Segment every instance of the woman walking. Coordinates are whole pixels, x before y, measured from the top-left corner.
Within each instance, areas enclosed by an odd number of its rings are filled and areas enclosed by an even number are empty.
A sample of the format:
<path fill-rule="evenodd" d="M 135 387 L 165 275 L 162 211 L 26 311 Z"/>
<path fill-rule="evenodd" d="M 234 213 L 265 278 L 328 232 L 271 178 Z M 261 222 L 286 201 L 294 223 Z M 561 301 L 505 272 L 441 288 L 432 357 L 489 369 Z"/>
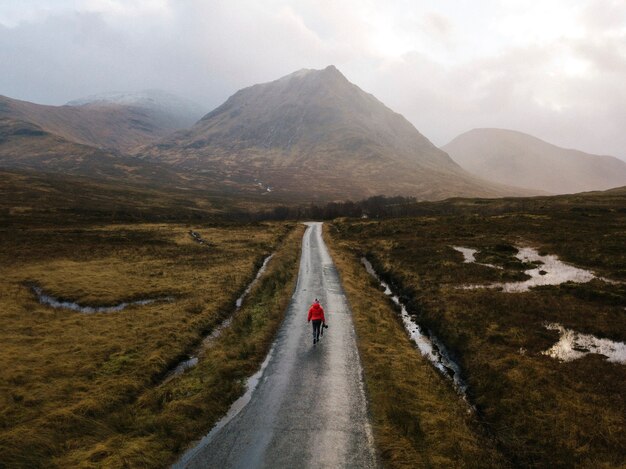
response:
<path fill-rule="evenodd" d="M 320 332 L 322 326 L 325 322 L 324 311 L 317 298 L 316 298 L 314 302 L 310 308 L 308 312 L 308 322 L 312 321 L 313 327 L 313 342 L 314 346 L 319 340 Z"/>

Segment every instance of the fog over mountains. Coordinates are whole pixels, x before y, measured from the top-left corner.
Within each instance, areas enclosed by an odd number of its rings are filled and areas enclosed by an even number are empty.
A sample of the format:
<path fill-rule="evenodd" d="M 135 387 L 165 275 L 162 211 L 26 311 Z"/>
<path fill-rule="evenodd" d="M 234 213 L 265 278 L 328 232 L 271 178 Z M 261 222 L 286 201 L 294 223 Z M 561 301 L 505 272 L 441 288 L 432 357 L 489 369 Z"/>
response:
<path fill-rule="evenodd" d="M 194 102 L 161 90 L 152 89 L 132 93 L 126 92 L 116 92 L 102 93 L 73 100 L 65 104 L 69 106 L 114 106 L 138 108 L 150 111 L 154 114 L 154 118 L 166 129 L 180 129 L 190 127 L 206 113 L 206 109 Z"/>
<path fill-rule="evenodd" d="M 378 194 L 415 196 L 426 199 L 439 199 L 451 196 L 495 196 L 521 194 L 525 192 L 489 183 L 469 174 L 419 132 L 402 116 L 392 111 L 375 98 L 348 81 L 333 65 L 321 70 L 301 70 L 269 83 L 255 85 L 237 92 L 222 105 L 205 116 L 189 130 L 179 132 L 153 145 L 141 149 L 135 154 L 154 161 L 166 162 L 180 168 L 210 172 L 218 171 L 235 180 L 260 180 L 279 191 L 294 192 L 308 192 L 312 198 L 361 198 Z"/>
<path fill-rule="evenodd" d="M 36 104 L 0 96 L 0 116 L 20 120 L 34 124 L 49 132 L 74 142 L 126 153 L 138 145 L 153 141 L 181 128 L 189 127 L 203 114 L 194 104 L 165 92 L 155 91 L 148 91 L 134 94 L 109 94 L 99 95 L 73 101 L 63 106 L 52 106 Z"/>
<path fill-rule="evenodd" d="M 78 143 L 46 131 L 33 123 L 14 119 L 0 117 L 0 169 L 27 170 L 43 173 L 57 173 L 74 176 L 83 176 L 100 180 L 113 180 L 126 183 L 140 183 L 152 185 L 172 184 L 181 181 L 181 177 L 170 167 L 151 163 L 129 156 L 117 154 L 88 145 Z"/>
<path fill-rule="evenodd" d="M 360 199 L 376 195 L 413 196 L 426 201 L 462 196 L 475 197 L 526 196 L 542 193 L 566 193 L 604 189 L 626 185 L 626 163 L 613 157 L 589 155 L 578 151 L 562 149 L 520 132 L 480 128 L 460 136 L 439 150 L 406 119 L 352 83 L 332 65 L 321 70 L 303 69 L 276 80 L 242 89 L 205 116 L 197 105 L 157 89 L 136 93 L 105 93 L 74 100 L 63 106 L 41 105 L 0 96 L 0 168 L 51 172 L 100 178 L 139 181 L 145 184 L 203 188 L 225 193 L 270 196 L 274 201 L 296 202 Z"/>
<path fill-rule="evenodd" d="M 626 162 L 611 156 L 592 155 L 576 150 L 561 148 L 529 135 L 516 131 L 500 129 L 475 129 L 457 137 L 442 148 L 457 162 L 470 172 L 495 182 L 519 186 L 556 194 L 574 193 L 584 191 L 601 190 L 626 185 Z"/>

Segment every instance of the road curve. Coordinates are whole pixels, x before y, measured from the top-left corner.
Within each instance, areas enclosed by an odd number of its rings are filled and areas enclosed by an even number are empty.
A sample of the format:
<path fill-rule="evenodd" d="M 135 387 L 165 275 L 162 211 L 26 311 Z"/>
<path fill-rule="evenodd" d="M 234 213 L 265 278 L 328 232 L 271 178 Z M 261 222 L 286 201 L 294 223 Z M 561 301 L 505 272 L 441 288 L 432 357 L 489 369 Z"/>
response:
<path fill-rule="evenodd" d="M 230 420 L 221 423 L 195 447 L 186 452 L 174 468 L 251 468 L 255 467 L 288 468 L 316 467 L 325 468 L 369 468 L 378 467 L 371 429 L 368 419 L 361 368 L 350 310 L 339 280 L 338 274 L 321 236 L 322 223 L 309 223 L 303 239 L 301 262 L 297 286 L 258 385 L 252 392 L 250 401 Z M 329 328 L 320 343 L 313 347 L 311 326 L 305 321 L 308 308 L 316 296 L 325 308 Z"/>

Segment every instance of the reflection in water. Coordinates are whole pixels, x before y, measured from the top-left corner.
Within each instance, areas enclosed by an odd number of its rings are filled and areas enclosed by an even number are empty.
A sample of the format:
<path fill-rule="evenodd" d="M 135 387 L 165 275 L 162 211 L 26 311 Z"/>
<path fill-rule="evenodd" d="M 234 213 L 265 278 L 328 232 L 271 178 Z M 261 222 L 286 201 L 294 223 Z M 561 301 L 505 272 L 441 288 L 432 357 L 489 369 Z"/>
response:
<path fill-rule="evenodd" d="M 275 254 L 271 254 L 266 257 L 258 271 L 255 277 L 246 288 L 240 297 L 235 302 L 236 309 L 239 309 L 242 305 L 245 298 L 249 293 L 262 274 L 266 271 L 267 265 L 274 255 Z"/>
<path fill-rule="evenodd" d="M 544 326 L 549 330 L 557 330 L 560 334 L 560 338 L 558 342 L 549 349 L 541 353 L 556 359 L 566 362 L 578 359 L 588 354 L 600 354 L 606 356 L 608 361 L 622 364 L 626 364 L 626 343 L 613 341 L 606 339 L 599 338 L 589 334 L 583 334 L 570 329 L 567 329 L 558 324 L 551 323 Z"/>
<path fill-rule="evenodd" d="M 189 358 L 178 363 L 176 367 L 172 371 L 168 377 L 176 376 L 184 373 L 188 369 L 195 367 L 197 364 L 199 359 L 195 355 Z"/>
<path fill-rule="evenodd" d="M 83 306 L 77 303 L 59 299 L 53 296 L 46 294 L 40 286 L 32 286 L 31 289 L 35 294 L 40 303 L 57 309 L 66 309 L 87 314 L 119 312 L 130 306 L 141 305 L 147 305 L 159 301 L 170 302 L 175 299 L 171 297 L 164 297 L 150 298 L 127 302 L 123 302 L 112 306 L 98 306 L 94 307 L 90 306 Z"/>
<path fill-rule="evenodd" d="M 459 252 L 463 255 L 464 259 L 464 263 L 475 263 L 479 265 L 502 270 L 502 267 L 491 264 L 482 263 L 478 263 L 475 256 L 479 251 L 476 249 L 464 247 L 454 246 L 450 246 L 455 250 Z"/>
<path fill-rule="evenodd" d="M 269 254 L 264 260 L 255 277 L 246 288 L 240 297 L 235 301 L 235 312 L 212 330 L 202 341 L 199 347 L 189 356 L 177 364 L 165 377 L 163 383 L 167 382 L 174 377 L 177 376 L 194 367 L 198 364 L 199 358 L 203 351 L 210 346 L 213 341 L 221 335 L 222 331 L 229 327 L 232 322 L 233 316 L 241 307 L 245 298 L 261 276 L 266 270 L 269 262 L 275 254 Z"/>
<path fill-rule="evenodd" d="M 187 465 L 200 450 L 205 447 L 222 428 L 230 421 L 241 412 L 241 411 L 250 401 L 253 393 L 258 385 L 263 374 L 269 363 L 274 352 L 275 344 L 273 344 L 259 370 L 246 381 L 246 392 L 232 404 L 227 413 L 221 420 L 217 422 L 210 432 L 205 436 L 196 444 L 184 454 L 178 462 L 172 465 L 172 469 L 183 468 L 187 467 Z"/>
<path fill-rule="evenodd" d="M 423 356 L 424 356 L 445 376 L 453 381 L 456 388 L 463 397 L 466 397 L 467 384 L 461 379 L 460 368 L 450 357 L 444 345 L 435 337 L 431 334 L 427 336 L 409 314 L 405 306 L 400 300 L 398 296 L 394 295 L 389 285 L 378 276 L 370 262 L 364 256 L 361 260 L 367 271 L 371 275 L 377 280 L 384 289 L 384 293 L 401 309 L 401 318 L 405 328 Z"/>
<path fill-rule="evenodd" d="M 459 252 L 463 255 L 464 259 L 464 263 L 474 263 L 477 261 L 476 260 L 475 256 L 478 251 L 477 249 L 468 248 L 464 247 L 452 246 L 453 249 Z"/>
<path fill-rule="evenodd" d="M 526 292 L 532 287 L 546 285 L 558 285 L 567 282 L 586 283 L 595 278 L 599 278 L 604 281 L 611 282 L 610 280 L 598 277 L 594 273 L 590 271 L 578 268 L 560 261 L 556 255 L 540 255 L 537 250 L 529 247 L 524 248 L 518 248 L 518 252 L 515 257 L 522 262 L 531 263 L 535 264 L 535 266 L 523 272 L 531 277 L 527 280 L 515 282 L 497 283 L 485 285 L 467 285 L 461 288 L 467 289 L 488 288 L 500 288 L 505 292 Z"/>

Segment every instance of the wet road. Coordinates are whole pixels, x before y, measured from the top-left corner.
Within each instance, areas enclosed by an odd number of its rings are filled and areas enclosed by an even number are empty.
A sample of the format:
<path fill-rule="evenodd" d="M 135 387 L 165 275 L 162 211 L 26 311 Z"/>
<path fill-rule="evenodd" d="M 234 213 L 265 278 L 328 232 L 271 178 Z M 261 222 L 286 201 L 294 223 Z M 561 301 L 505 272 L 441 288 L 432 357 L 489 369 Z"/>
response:
<path fill-rule="evenodd" d="M 321 236 L 321 223 L 311 223 L 304 234 L 298 283 L 270 356 L 249 401 L 232 419 L 214 429 L 197 447 L 190 449 L 174 467 L 181 468 L 300 468 L 304 467 L 327 468 L 368 468 L 377 466 L 371 430 L 368 420 L 362 380 L 362 374 L 350 311 L 335 268 Z M 305 321 L 308 308 L 317 296 L 325 309 L 329 328 L 318 345 L 313 347 L 311 326 Z"/>

